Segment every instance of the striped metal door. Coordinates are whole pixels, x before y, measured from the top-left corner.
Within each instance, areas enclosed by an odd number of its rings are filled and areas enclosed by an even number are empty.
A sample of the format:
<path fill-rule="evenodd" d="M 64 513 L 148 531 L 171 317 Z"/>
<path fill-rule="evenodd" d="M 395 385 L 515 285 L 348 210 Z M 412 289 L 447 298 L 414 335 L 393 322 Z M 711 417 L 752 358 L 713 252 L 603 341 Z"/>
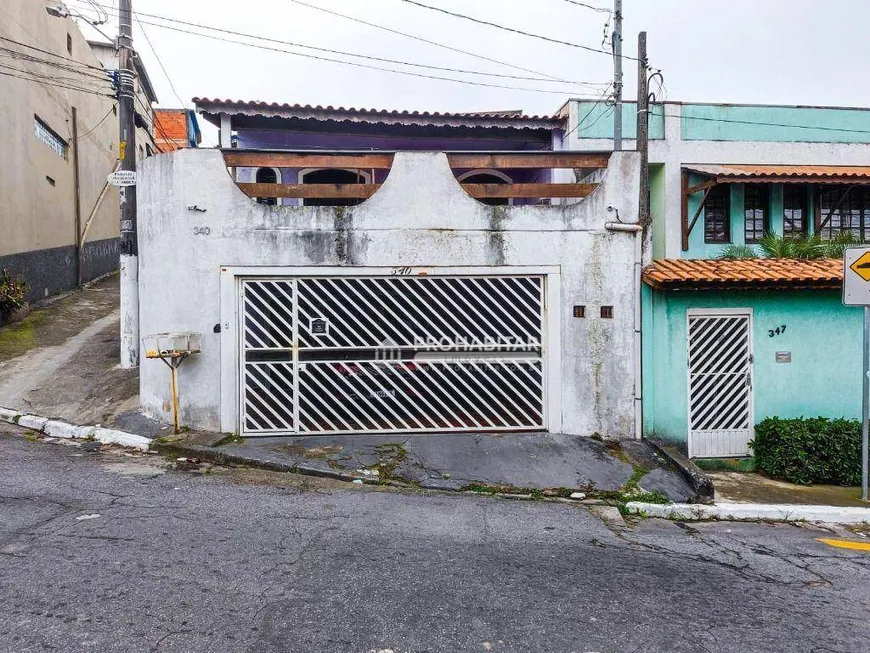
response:
<path fill-rule="evenodd" d="M 748 442 L 752 439 L 754 431 L 752 386 L 752 350 L 751 311 L 690 311 L 688 315 L 688 385 L 689 453 L 691 457 L 725 457 L 744 456 L 749 454 Z"/>
<path fill-rule="evenodd" d="M 250 435 L 306 433 L 520 430 L 545 428 L 543 335 L 545 331 L 544 276 L 418 276 L 312 277 L 242 280 L 241 431 Z"/>

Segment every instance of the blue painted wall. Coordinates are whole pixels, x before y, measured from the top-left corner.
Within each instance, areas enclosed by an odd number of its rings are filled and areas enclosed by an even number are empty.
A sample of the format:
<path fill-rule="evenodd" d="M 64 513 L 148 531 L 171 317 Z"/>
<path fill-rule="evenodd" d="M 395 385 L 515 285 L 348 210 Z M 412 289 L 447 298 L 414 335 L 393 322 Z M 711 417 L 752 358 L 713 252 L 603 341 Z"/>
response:
<path fill-rule="evenodd" d="M 810 107 L 697 104 L 682 104 L 681 132 L 683 140 L 784 142 L 870 143 L 870 110 Z"/>
<path fill-rule="evenodd" d="M 643 344 L 644 430 L 647 434 L 685 443 L 687 439 L 687 361 L 686 342 L 687 310 L 691 308 L 753 308 L 753 323 L 755 423 L 768 416 L 792 417 L 819 416 L 859 418 L 861 408 L 861 352 L 862 312 L 859 307 L 843 307 L 839 291 L 806 290 L 800 291 L 656 291 L 644 285 Z M 775 363 L 776 351 L 791 351 L 792 363 Z M 783 326 L 787 329 L 780 335 L 769 336 L 769 330 Z"/>
<path fill-rule="evenodd" d="M 613 139 L 613 117 L 614 107 L 608 105 L 604 102 L 586 101 L 579 101 L 578 106 L 578 116 L 580 125 L 576 130 L 577 136 L 582 139 Z M 635 102 L 625 102 L 623 106 L 623 139 L 636 139 L 637 113 L 637 107 Z M 664 110 L 662 105 L 652 105 L 650 113 L 649 140 L 664 140 Z M 569 125 L 569 130 L 577 125 Z"/>

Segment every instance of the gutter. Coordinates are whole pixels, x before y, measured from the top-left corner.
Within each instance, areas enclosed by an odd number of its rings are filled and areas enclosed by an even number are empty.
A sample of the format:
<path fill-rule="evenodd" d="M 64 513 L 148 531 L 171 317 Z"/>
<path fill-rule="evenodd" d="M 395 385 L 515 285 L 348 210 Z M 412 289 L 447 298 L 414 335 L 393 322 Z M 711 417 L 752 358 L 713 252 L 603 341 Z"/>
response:
<path fill-rule="evenodd" d="M 633 347 L 634 385 L 634 437 L 639 440 L 642 436 L 643 417 L 642 411 L 642 333 L 641 293 L 642 253 L 643 226 L 636 223 L 626 223 L 609 221 L 604 224 L 606 230 L 616 232 L 633 233 L 635 242 L 634 253 L 634 324 Z"/>

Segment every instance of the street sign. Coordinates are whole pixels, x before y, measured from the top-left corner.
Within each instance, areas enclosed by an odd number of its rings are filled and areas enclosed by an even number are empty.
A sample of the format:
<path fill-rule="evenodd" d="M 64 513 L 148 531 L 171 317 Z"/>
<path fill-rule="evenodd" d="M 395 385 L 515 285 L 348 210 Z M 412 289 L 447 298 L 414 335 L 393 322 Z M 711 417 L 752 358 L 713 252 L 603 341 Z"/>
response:
<path fill-rule="evenodd" d="M 844 305 L 870 306 L 870 247 L 850 247 L 844 251 L 844 268 L 843 301 Z"/>
<path fill-rule="evenodd" d="M 107 180 L 110 185 L 122 187 L 132 186 L 136 186 L 136 171 L 128 170 L 118 170 L 108 175 Z"/>
<path fill-rule="evenodd" d="M 862 395 L 862 499 L 866 501 L 870 500 L 870 247 L 848 247 L 844 252 L 843 304 L 847 305 L 864 306 L 863 333 L 863 372 Z"/>

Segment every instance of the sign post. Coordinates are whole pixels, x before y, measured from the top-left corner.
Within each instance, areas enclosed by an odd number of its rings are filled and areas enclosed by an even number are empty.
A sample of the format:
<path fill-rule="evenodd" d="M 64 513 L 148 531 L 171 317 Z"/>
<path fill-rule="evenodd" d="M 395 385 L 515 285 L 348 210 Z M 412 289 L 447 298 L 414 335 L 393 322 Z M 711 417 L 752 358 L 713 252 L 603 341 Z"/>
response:
<path fill-rule="evenodd" d="M 862 368 L 863 372 L 862 397 L 862 500 L 868 501 L 868 450 L 870 446 L 870 427 L 867 422 L 870 418 L 870 247 L 853 247 L 845 249 L 844 258 L 843 305 L 855 305 L 864 307 L 863 324 L 863 345 Z"/>

